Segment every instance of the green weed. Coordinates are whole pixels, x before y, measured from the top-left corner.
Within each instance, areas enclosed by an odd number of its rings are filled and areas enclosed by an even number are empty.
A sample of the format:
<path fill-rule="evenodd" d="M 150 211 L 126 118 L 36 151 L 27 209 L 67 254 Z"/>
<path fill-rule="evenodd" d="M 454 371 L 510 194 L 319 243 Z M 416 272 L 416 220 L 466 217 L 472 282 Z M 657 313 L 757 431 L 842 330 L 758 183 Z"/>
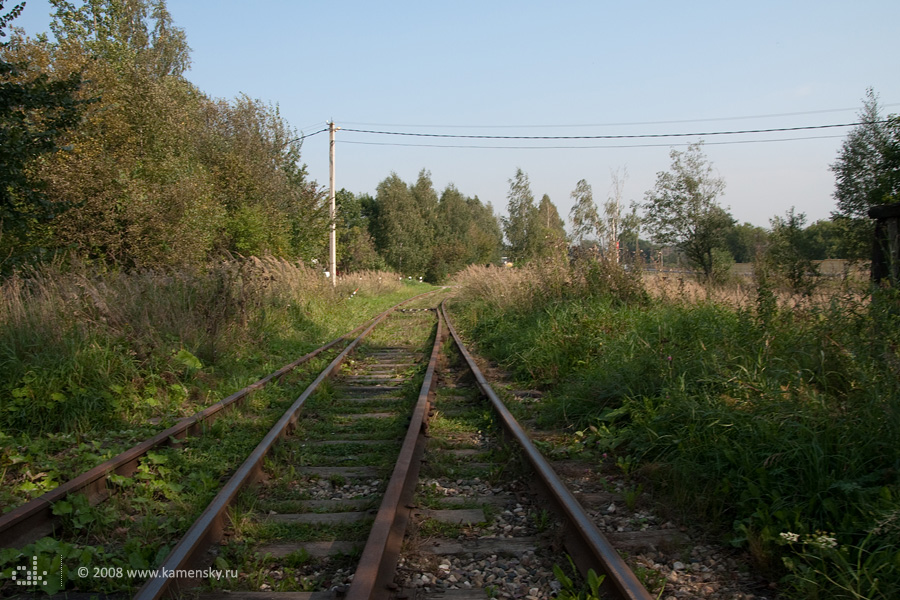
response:
<path fill-rule="evenodd" d="M 682 299 L 628 303 L 621 295 L 593 293 L 574 284 L 567 293 L 542 273 L 515 273 L 507 285 L 504 273 L 492 273 L 493 280 L 462 281 L 466 302 L 452 305 L 456 323 L 487 357 L 512 372 L 522 386 L 544 386 L 539 425 L 573 432 L 560 447 L 568 454 L 614 451 L 618 467 L 628 476 L 651 462 L 654 488 L 671 496 L 669 504 L 730 534 L 733 543 L 749 549 L 759 565 L 784 578 L 795 597 L 837 598 L 880 593 L 897 564 L 881 538 L 867 538 L 880 516 L 900 509 L 900 340 L 896 293 L 882 291 L 865 298 L 839 290 L 829 302 L 796 301 L 786 309 L 766 286 L 760 286 L 758 306 L 739 309 L 707 301 L 690 303 Z M 810 548 L 779 544 L 781 531 L 805 535 L 818 530 L 834 532 L 837 548 L 847 548 L 845 558 L 829 550 L 813 559 Z M 511 305 L 480 292 L 506 285 L 535 287 Z M 578 281 L 579 273 L 562 269 L 558 276 Z M 792 558 L 795 569 L 784 566 L 783 558 Z"/>
<path fill-rule="evenodd" d="M 638 484 L 637 486 L 626 490 L 623 493 L 626 505 L 629 511 L 634 511 L 640 497 L 643 491 L 643 484 Z"/>
<path fill-rule="evenodd" d="M 574 580 L 565 574 L 561 567 L 557 565 L 553 565 L 553 569 L 554 575 L 561 585 L 561 589 L 556 597 L 565 600 L 601 600 L 600 591 L 599 589 L 606 575 L 598 575 L 593 569 L 589 569 L 584 587 L 580 588 L 575 584 Z M 577 571 L 571 557 L 567 557 L 573 574 L 577 577 Z"/>

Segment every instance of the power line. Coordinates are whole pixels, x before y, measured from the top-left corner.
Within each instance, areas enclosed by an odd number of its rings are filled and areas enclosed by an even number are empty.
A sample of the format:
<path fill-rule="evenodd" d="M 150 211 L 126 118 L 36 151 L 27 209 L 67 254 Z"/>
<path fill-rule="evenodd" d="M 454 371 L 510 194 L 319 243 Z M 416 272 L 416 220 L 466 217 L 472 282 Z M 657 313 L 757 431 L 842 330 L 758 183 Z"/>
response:
<path fill-rule="evenodd" d="M 557 136 L 512 136 L 490 135 L 460 134 L 450 134 L 386 131 L 343 128 L 343 131 L 378 135 L 462 139 L 532 140 L 555 140 L 634 139 L 685 137 L 701 137 L 725 135 L 736 135 L 789 132 L 851 127 L 866 124 L 862 122 L 851 123 L 760 129 L 682 133 L 652 134 L 599 135 Z M 886 123 L 888 120 L 878 120 L 870 123 Z"/>
<path fill-rule="evenodd" d="M 310 134 L 305 134 L 300 136 L 298 139 L 304 139 L 329 131 L 329 128 L 325 127 L 327 128 L 322 129 Z"/>
<path fill-rule="evenodd" d="M 507 129 L 514 128 L 518 129 L 539 128 L 572 128 L 629 126 L 676 124 L 755 119 L 800 116 L 841 112 L 856 111 L 860 107 L 851 107 L 849 108 L 825 109 L 818 110 L 725 117 L 717 117 L 690 119 L 649 121 L 601 123 L 567 124 L 531 124 L 509 125 L 445 125 L 423 124 L 394 124 L 359 122 L 343 122 L 347 125 L 352 125 L 368 127 L 390 127 L 466 129 Z M 900 106 L 900 103 L 891 103 L 878 105 L 885 108 L 889 107 Z"/>
<path fill-rule="evenodd" d="M 324 125 L 327 125 L 328 123 L 324 121 L 318 121 L 318 122 L 308 125 L 309 126 L 299 128 L 299 131 L 303 132 L 302 131 L 315 128 L 316 127 L 320 127 Z"/>
<path fill-rule="evenodd" d="M 482 145 L 430 144 L 399 143 L 391 142 L 371 142 L 344 140 L 336 142 L 342 144 L 423 148 L 472 149 L 532 150 L 563 149 L 609 149 L 642 148 L 685 146 L 689 143 L 657 143 L 635 144 L 597 145 L 555 145 L 551 146 L 543 145 L 536 146 Z M 829 135 L 825 136 L 810 136 L 757 140 L 737 140 L 713 142 L 704 142 L 704 145 L 726 145 L 783 142 L 792 141 L 828 139 L 837 139 L 845 137 L 840 135 Z"/>
<path fill-rule="evenodd" d="M 307 138 L 312 137 L 319 134 L 330 130 L 326 128 L 310 134 L 304 134 L 296 138 L 290 140 L 286 142 L 284 142 L 283 146 L 286 146 L 290 144 L 298 141 L 302 141 Z"/>

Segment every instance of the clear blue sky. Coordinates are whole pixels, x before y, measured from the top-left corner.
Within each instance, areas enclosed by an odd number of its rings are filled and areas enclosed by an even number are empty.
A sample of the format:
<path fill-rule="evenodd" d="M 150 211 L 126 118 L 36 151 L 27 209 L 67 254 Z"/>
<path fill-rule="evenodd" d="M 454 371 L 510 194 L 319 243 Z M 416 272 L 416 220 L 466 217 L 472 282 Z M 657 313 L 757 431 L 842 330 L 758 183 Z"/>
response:
<path fill-rule="evenodd" d="M 886 113 L 900 113 L 900 35 L 900 4 L 897 0 L 708 2 L 537 2 L 517 1 L 437 2 L 168 0 L 175 24 L 185 30 L 193 54 L 188 78 L 209 96 L 231 99 L 242 93 L 278 105 L 289 123 L 307 134 L 318 130 L 330 119 L 343 128 L 454 134 L 536 136 L 621 135 L 726 131 L 847 123 L 855 121 L 867 87 L 874 88 Z M 429 169 L 438 193 L 449 183 L 505 212 L 509 180 L 520 166 L 529 176 L 536 199 L 547 193 L 565 219 L 572 205 L 570 195 L 580 178 L 590 182 L 598 205 L 609 195 L 611 170 L 626 168 L 625 200 L 642 200 L 658 172 L 670 168 L 669 149 L 700 138 L 531 142 L 393 137 L 340 131 L 337 146 L 337 186 L 374 195 L 376 185 L 393 171 L 406 181 L 414 181 L 420 169 Z M 739 221 L 762 226 L 794 206 L 812 221 L 830 216 L 834 179 L 830 169 L 847 129 L 705 137 L 705 152 L 727 184 L 722 201 Z M 305 141 L 302 155 L 313 179 L 328 184 L 328 138 L 322 133 Z M 32 35 L 48 29 L 50 8 L 47 0 L 28 0 L 24 15 L 13 23 Z M 601 148 L 514 149 L 442 148 L 380 144 L 424 144 L 454 146 L 614 146 Z M 760 143 L 720 144 L 799 137 L 814 139 Z"/>

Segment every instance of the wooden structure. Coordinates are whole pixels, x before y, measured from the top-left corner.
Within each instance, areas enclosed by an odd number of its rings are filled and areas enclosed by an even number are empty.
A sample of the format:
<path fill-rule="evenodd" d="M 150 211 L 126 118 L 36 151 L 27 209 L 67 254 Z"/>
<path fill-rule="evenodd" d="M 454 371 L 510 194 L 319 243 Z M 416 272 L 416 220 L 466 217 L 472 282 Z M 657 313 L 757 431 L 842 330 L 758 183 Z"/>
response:
<path fill-rule="evenodd" d="M 896 203 L 876 206 L 869 209 L 868 216 L 876 220 L 876 224 L 871 267 L 872 279 L 877 283 L 887 284 L 894 288 L 900 287 L 900 202 Z"/>

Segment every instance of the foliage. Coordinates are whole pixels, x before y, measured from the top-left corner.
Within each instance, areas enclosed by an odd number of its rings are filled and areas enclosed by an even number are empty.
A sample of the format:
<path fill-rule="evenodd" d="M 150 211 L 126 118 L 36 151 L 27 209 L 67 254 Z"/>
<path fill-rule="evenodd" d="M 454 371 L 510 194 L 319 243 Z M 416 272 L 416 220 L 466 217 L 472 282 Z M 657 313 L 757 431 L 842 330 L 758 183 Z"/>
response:
<path fill-rule="evenodd" d="M 611 171 L 612 183 L 611 188 L 612 194 L 604 204 L 604 214 L 606 218 L 606 242 L 607 251 L 617 263 L 620 256 L 620 238 L 623 234 L 627 237 L 629 230 L 636 227 L 634 220 L 635 210 L 632 216 L 627 215 L 623 219 L 622 206 L 624 184 L 627 177 L 627 169 Z"/>
<path fill-rule="evenodd" d="M 465 304 L 453 306 L 463 328 L 478 342 L 480 351 L 522 380 L 521 386 L 545 386 L 543 421 L 548 425 L 590 432 L 591 445 L 629 457 L 634 466 L 652 463 L 654 491 L 668 496 L 670 505 L 730 533 L 734 543 L 749 548 L 760 567 L 773 570 L 797 598 L 889 597 L 896 594 L 897 530 L 886 525 L 900 508 L 900 479 L 897 469 L 900 453 L 895 441 L 900 435 L 900 340 L 897 314 L 888 303 L 835 296 L 831 303 L 797 305 L 781 310 L 761 289 L 759 310 L 735 309 L 709 303 L 646 302 L 637 306 L 612 296 L 591 296 L 575 285 L 568 295 L 557 293 L 554 282 L 533 277 L 506 288 L 501 273 L 493 273 L 492 287 L 463 285 Z M 819 531 L 833 532 L 834 548 L 782 545 L 780 533 L 794 532 L 802 539 Z M 519 287 L 541 288 L 506 305 L 496 299 L 496 291 L 512 294 Z"/>
<path fill-rule="evenodd" d="M 49 267 L 30 274 L 11 277 L 0 288 L 0 372 L 0 429 L 33 432 L 82 430 L 92 427 L 110 427 L 129 420 L 176 415 L 205 400 L 202 391 L 211 372 L 244 357 L 254 357 L 251 361 L 289 361 L 287 347 L 306 344 L 347 327 L 338 315 L 364 310 L 369 302 L 358 296 L 396 292 L 399 286 L 393 276 L 357 277 L 334 288 L 313 270 L 284 260 L 238 260 L 195 271 L 104 275 L 86 267 L 66 272 Z M 351 304 L 347 299 L 356 288 L 360 291 Z M 333 320 L 326 331 L 316 324 Z"/>
<path fill-rule="evenodd" d="M 407 185 L 394 173 L 379 184 L 377 197 L 366 205 L 370 232 L 378 253 L 388 265 L 401 273 L 421 274 L 428 282 L 437 283 L 470 264 L 498 262 L 502 237 L 497 219 L 490 204 L 483 205 L 478 198 L 467 198 L 451 183 L 438 197 L 433 189 L 429 173 L 423 170 L 415 184 Z"/>
<path fill-rule="evenodd" d="M 844 257 L 841 251 L 841 244 L 839 227 L 833 220 L 819 220 L 809 225 L 805 230 L 806 235 L 812 258 L 816 260 L 836 259 Z"/>
<path fill-rule="evenodd" d="M 509 254 L 513 262 L 526 261 L 535 255 L 535 237 L 537 225 L 537 209 L 534 203 L 534 198 L 527 175 L 521 169 L 517 169 L 515 176 L 509 180 L 510 187 L 507 196 L 508 201 L 507 210 L 509 216 L 502 218 L 504 232 L 507 241 Z"/>
<path fill-rule="evenodd" d="M 768 257 L 775 270 L 781 274 L 787 281 L 790 288 L 794 293 L 807 295 L 811 294 L 815 287 L 818 274 L 818 267 L 813 261 L 813 249 L 810 243 L 810 237 L 804 229 L 806 218 L 804 213 L 796 213 L 793 207 L 786 213 L 784 218 L 776 216 L 770 220 L 772 225 L 771 244 L 768 250 Z"/>
<path fill-rule="evenodd" d="M 635 252 L 641 221 L 634 206 L 631 213 L 623 215 L 621 204 L 622 189 L 627 171 L 622 175 L 617 171 L 613 171 L 612 196 L 604 204 L 604 216 L 601 216 L 593 200 L 591 186 L 584 180 L 580 180 L 570 196 L 576 201 L 569 215 L 573 230 L 573 242 L 584 247 L 588 239 L 595 239 L 604 253 L 617 261 L 621 252 L 620 245 Z"/>
<path fill-rule="evenodd" d="M 599 238 L 601 226 L 598 210 L 593 198 L 592 188 L 583 178 L 577 184 L 570 196 L 575 202 L 569 214 L 569 218 L 572 224 L 572 238 L 575 243 L 579 244 L 592 238 Z"/>
<path fill-rule="evenodd" d="M 548 195 L 544 194 L 538 206 L 537 213 L 537 238 L 539 242 L 537 258 L 565 254 L 566 246 L 566 235 L 564 222 L 559 215 L 556 207 L 552 202 Z"/>
<path fill-rule="evenodd" d="M 855 259 L 870 259 L 873 224 L 867 215 L 868 209 L 874 206 L 900 201 L 900 118 L 892 115 L 886 119 L 882 117 L 876 93 L 869 87 L 858 119 L 862 124 L 854 128 L 843 142 L 836 161 L 830 166 L 837 180 L 834 195 L 838 207 L 832 213 L 832 218 L 841 228 L 845 257 Z"/>
<path fill-rule="evenodd" d="M 598 576 L 592 568 L 588 570 L 586 585 L 586 589 L 578 589 L 573 579 L 566 575 L 559 565 L 553 565 L 553 569 L 554 575 L 561 585 L 561 589 L 556 597 L 565 600 L 601 600 L 600 587 L 605 579 L 605 575 Z M 567 557 L 569 561 L 573 573 L 577 573 L 574 563 L 570 557 Z"/>
<path fill-rule="evenodd" d="M 61 43 L 73 43 L 83 45 L 91 55 L 105 63 L 121 67 L 125 72 L 136 66 L 154 77 L 181 76 L 189 65 L 189 49 L 184 31 L 173 24 L 164 0 L 106 0 L 85 2 L 79 8 L 67 0 L 51 0 L 51 4 L 57 9 L 50 28 Z"/>
<path fill-rule="evenodd" d="M 430 257 L 430 249 L 423 251 L 427 246 L 431 237 L 431 223 L 424 220 L 410 186 L 403 182 L 396 173 L 392 174 L 378 185 L 376 197 L 377 211 L 370 225 L 376 248 L 389 266 L 402 274 L 423 274 Z"/>
<path fill-rule="evenodd" d="M 26 163 L 30 181 L 37 181 L 54 218 L 41 223 L 30 215 L 30 230 L 5 230 L 1 246 L 49 255 L 65 252 L 127 269 L 201 264 L 223 251 L 311 259 L 323 257 L 328 219 L 320 191 L 301 165 L 297 133 L 286 124 L 276 108 L 244 96 L 232 102 L 209 100 L 183 77 L 189 50 L 184 32 L 173 25 L 163 0 L 97 0 L 78 6 L 64 0 L 55 0 L 56 12 L 51 26 L 56 41 L 16 36 L 4 53 L 10 61 L 27 66 L 34 82 L 48 75 L 63 82 L 84 79 L 73 102 L 96 101 L 83 108 L 83 117 L 61 137 L 68 151 L 47 153 Z"/>
<path fill-rule="evenodd" d="M 364 195 L 357 196 L 345 189 L 336 192 L 335 198 L 337 217 L 336 229 L 337 237 L 337 249 L 338 273 L 345 273 L 373 269 L 382 269 L 385 265 L 383 260 L 377 253 L 373 239 L 369 231 L 369 225 L 373 211 L 374 199 Z"/>
<path fill-rule="evenodd" d="M 673 149 L 670 153 L 672 164 L 670 171 L 657 173 L 657 179 L 654 188 L 645 194 L 643 221 L 657 243 L 674 245 L 681 249 L 690 262 L 700 268 L 707 277 L 712 276 L 714 267 L 713 249 L 723 247 L 726 231 L 734 224 L 731 215 L 717 204 L 717 198 L 724 189 L 724 180 L 713 176 L 712 166 L 703 155 L 701 144 L 692 144 L 684 153 Z"/>
<path fill-rule="evenodd" d="M 725 246 L 737 263 L 751 263 L 759 256 L 763 254 L 768 244 L 769 233 L 763 228 L 746 223 L 736 224 L 725 232 Z"/>
<path fill-rule="evenodd" d="M 507 211 L 510 216 L 502 218 L 504 233 L 506 237 L 510 259 L 514 262 L 522 262 L 561 255 L 565 245 L 565 224 L 559 216 L 557 208 L 546 194 L 542 198 L 540 204 L 536 206 L 528 177 L 521 169 L 517 169 L 515 176 L 509 180 L 510 187 L 507 195 L 508 201 Z"/>
<path fill-rule="evenodd" d="M 468 198 L 463 195 L 451 183 L 440 196 L 436 226 L 435 245 L 432 260 L 426 275 L 427 280 L 435 283 L 444 281 L 446 277 L 461 270 L 470 264 L 484 264 L 498 262 L 502 241 L 502 234 L 497 220 L 490 205 L 483 205 L 477 197 Z"/>
<path fill-rule="evenodd" d="M 839 544 L 833 534 L 819 531 L 802 535 L 788 531 L 780 533 L 779 544 L 790 546 L 791 554 L 782 558 L 791 576 L 788 582 L 792 593 L 799 597 L 815 599 L 825 597 L 821 589 L 824 583 L 830 587 L 834 597 L 873 600 L 887 600 L 894 597 L 900 586 L 900 549 L 900 531 L 898 527 L 898 512 L 888 513 L 858 544 Z"/>
<path fill-rule="evenodd" d="M 0 249 L 6 257 L 12 256 L 16 262 L 25 259 L 21 248 L 12 243 L 16 240 L 28 240 L 40 234 L 39 227 L 67 207 L 51 201 L 42 182 L 36 179 L 28 167 L 36 158 L 60 151 L 60 135 L 78 125 L 87 100 L 78 100 L 77 93 L 83 84 L 81 73 L 77 72 L 50 75 L 37 70 L 18 56 L 11 43 L 7 42 L 0 45 Z M 19 15 L 24 5 L 20 3 L 5 15 L 0 16 L 0 37 L 6 37 L 5 29 L 9 22 Z"/>

